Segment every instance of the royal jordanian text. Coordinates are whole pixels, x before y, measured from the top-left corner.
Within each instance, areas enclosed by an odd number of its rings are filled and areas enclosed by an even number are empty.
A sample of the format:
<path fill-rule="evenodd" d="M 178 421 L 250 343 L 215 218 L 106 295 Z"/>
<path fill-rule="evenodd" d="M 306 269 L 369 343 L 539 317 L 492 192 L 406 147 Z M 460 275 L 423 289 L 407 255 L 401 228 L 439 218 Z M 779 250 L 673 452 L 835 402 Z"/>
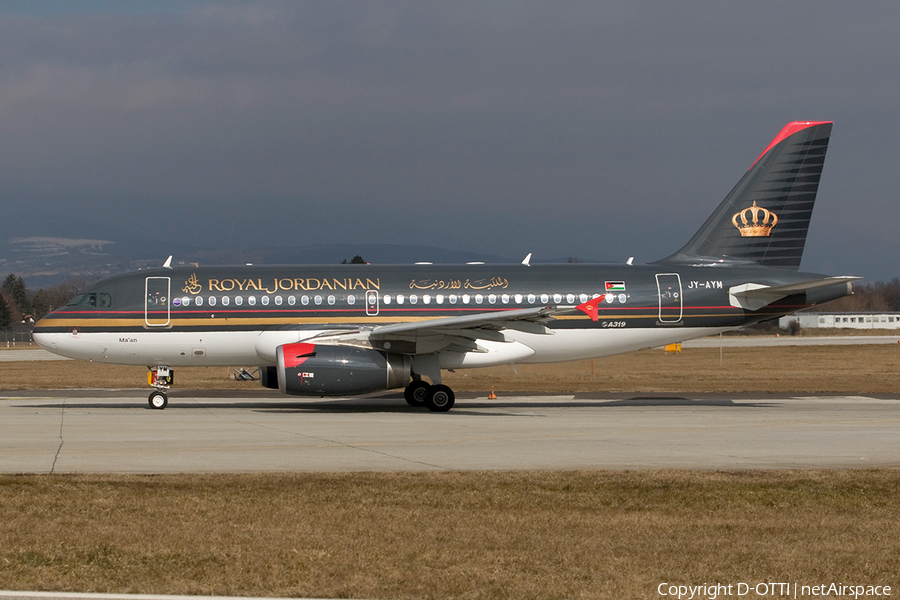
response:
<path fill-rule="evenodd" d="M 208 290 L 224 292 L 233 291 L 247 291 L 252 290 L 260 292 L 273 293 L 280 291 L 351 290 L 378 290 L 381 286 L 379 278 L 372 279 L 368 278 L 275 278 L 264 283 L 262 279 L 246 279 L 208 279 Z"/>

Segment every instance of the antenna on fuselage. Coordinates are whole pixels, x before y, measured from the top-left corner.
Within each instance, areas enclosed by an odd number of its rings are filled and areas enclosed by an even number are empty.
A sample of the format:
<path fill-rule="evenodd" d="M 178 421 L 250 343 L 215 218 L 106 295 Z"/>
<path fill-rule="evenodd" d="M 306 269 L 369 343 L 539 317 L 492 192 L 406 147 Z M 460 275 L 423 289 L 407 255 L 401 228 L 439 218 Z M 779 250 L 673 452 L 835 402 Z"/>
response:
<path fill-rule="evenodd" d="M 166 260 L 163 265 L 163 268 L 172 269 L 171 263 L 174 255 L 170 255 Z"/>
<path fill-rule="evenodd" d="M 627 265 L 631 266 L 633 265 L 634 257 L 632 256 L 633 257 L 629 257 L 629 258 L 626 262 Z"/>
<path fill-rule="evenodd" d="M 521 264 L 525 265 L 526 266 L 530 266 L 530 262 L 532 255 L 532 253 L 528 253 L 524 259 Z"/>

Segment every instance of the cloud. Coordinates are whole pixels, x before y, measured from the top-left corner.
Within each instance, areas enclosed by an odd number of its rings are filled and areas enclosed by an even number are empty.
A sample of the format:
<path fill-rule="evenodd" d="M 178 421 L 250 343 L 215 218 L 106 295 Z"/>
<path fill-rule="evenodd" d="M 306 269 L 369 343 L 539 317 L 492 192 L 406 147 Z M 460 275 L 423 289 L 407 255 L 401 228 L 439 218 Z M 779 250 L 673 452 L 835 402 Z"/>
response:
<path fill-rule="evenodd" d="M 837 221 L 891 239 L 892 224 L 870 216 L 889 211 L 893 190 L 887 173 L 896 160 L 894 106 L 899 84 L 889 76 L 900 47 L 892 28 L 900 9 L 890 3 L 869 4 L 864 11 L 841 3 L 700 4 L 684 5 L 499 3 L 289 2 L 164 4 L 158 11 L 131 4 L 83 2 L 76 9 L 0 15 L 0 194 L 43 211 L 45 218 L 26 224 L 39 236 L 41 224 L 87 222 L 128 235 L 140 234 L 161 214 L 167 226 L 153 229 L 160 242 L 190 237 L 202 244 L 221 244 L 223 230 L 247 244 L 322 242 L 341 239 L 439 244 L 516 255 L 533 249 L 546 255 L 657 258 L 679 248 L 785 122 L 795 119 L 833 119 L 837 122 L 810 242 L 817 244 L 816 220 Z M 865 259 L 861 250 L 848 243 L 847 262 Z"/>

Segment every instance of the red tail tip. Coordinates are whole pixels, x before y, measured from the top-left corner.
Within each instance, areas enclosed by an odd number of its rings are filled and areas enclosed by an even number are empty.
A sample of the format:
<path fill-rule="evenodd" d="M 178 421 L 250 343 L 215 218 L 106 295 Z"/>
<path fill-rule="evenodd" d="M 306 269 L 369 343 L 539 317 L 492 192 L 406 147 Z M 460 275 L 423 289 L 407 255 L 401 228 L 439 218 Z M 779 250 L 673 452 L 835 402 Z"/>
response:
<path fill-rule="evenodd" d="M 751 168 L 770 150 L 779 143 L 790 136 L 804 129 L 815 126 L 825 124 L 830 124 L 834 122 L 830 121 L 795 121 L 787 124 L 783 128 L 779 133 L 759 156 L 753 164 Z"/>

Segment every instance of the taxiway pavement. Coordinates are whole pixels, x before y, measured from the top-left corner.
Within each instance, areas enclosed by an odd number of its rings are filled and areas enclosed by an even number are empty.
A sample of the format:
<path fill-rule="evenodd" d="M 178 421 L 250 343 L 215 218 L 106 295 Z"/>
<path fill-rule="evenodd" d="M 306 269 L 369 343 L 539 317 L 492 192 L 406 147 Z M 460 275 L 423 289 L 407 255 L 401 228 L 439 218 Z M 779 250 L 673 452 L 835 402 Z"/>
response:
<path fill-rule="evenodd" d="M 685 468 L 700 469 L 900 467 L 900 395 L 798 396 L 754 394 L 589 394 L 508 396 L 495 400 L 461 393 L 452 412 L 437 414 L 407 406 L 400 395 L 326 400 L 287 399 L 276 392 L 175 391 L 166 410 L 150 410 L 143 390 L 68 390 L 0 393 L 0 473 L 142 473 L 304 471 L 354 471 Z"/>

